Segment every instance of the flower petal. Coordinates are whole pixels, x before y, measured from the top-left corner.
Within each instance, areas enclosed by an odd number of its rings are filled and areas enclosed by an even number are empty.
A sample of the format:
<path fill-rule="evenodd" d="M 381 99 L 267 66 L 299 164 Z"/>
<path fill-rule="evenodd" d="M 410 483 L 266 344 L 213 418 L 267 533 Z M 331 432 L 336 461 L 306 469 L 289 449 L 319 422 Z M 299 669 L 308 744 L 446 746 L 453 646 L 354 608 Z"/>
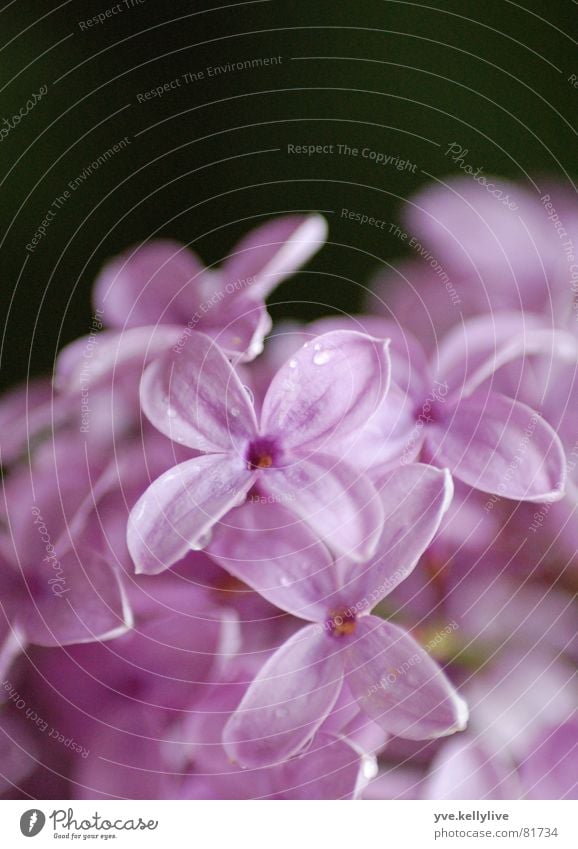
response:
<path fill-rule="evenodd" d="M 430 739 L 451 734 L 465 727 L 468 716 L 467 706 L 430 656 L 409 634 L 391 623 L 372 616 L 359 618 L 353 639 L 348 642 L 346 656 L 346 679 L 362 710 L 389 733 L 409 739 Z"/>
<path fill-rule="evenodd" d="M 519 787 L 515 774 L 514 762 L 508 762 L 508 755 L 505 750 L 500 757 L 487 752 L 478 740 L 468 735 L 464 735 L 446 742 L 434 759 L 424 787 L 424 799 L 478 799 L 509 800 L 519 798 Z"/>
<path fill-rule="evenodd" d="M 511 499 L 538 502 L 545 500 L 557 500 L 563 496 L 566 476 L 566 462 L 562 445 L 554 430 L 531 408 L 500 394 L 477 392 L 444 412 L 444 418 L 426 429 L 426 447 L 434 464 L 449 467 L 453 475 L 474 488 Z"/>
<path fill-rule="evenodd" d="M 106 264 L 95 282 L 94 301 L 108 326 L 126 328 L 159 323 L 186 324 L 194 315 L 199 302 L 203 300 L 201 289 L 205 270 L 195 255 L 182 244 L 168 240 L 156 240 L 133 248 Z"/>
<path fill-rule="evenodd" d="M 307 523 L 317 536 L 335 553 L 346 556 L 355 561 L 367 560 L 375 551 L 383 526 L 383 509 L 378 493 L 368 477 L 359 473 L 349 464 L 320 453 L 307 457 L 301 457 L 295 454 L 293 464 L 281 469 L 268 470 L 261 475 L 259 485 L 263 491 L 287 506 L 294 514 Z"/>
<path fill-rule="evenodd" d="M 555 359 L 575 363 L 578 355 L 578 343 L 570 333 L 546 327 L 536 316 L 519 313 L 504 313 L 479 316 L 457 326 L 444 337 L 437 359 L 438 378 L 448 383 L 450 397 L 464 397 L 471 394 L 485 381 L 490 378 L 501 368 L 509 363 L 539 354 L 551 361 Z"/>
<path fill-rule="evenodd" d="M 209 337 L 197 332 L 180 352 L 174 350 L 152 362 L 144 373 L 141 383 L 141 404 L 144 412 L 157 429 L 173 440 L 203 452 L 216 452 L 229 451 L 255 434 L 257 429 L 255 414 L 247 393 L 234 370 L 219 347 Z"/>
<path fill-rule="evenodd" d="M 13 663 L 26 649 L 26 643 L 24 635 L 11 625 L 6 618 L 5 611 L 0 611 L 0 674 L 2 680 L 6 680 Z M 0 704 L 4 699 L 5 693 L 0 689 Z M 3 596 L 2 605 L 6 604 L 7 598 L 7 594 Z M 2 568 L 5 568 L 5 564 L 2 564 Z"/>
<path fill-rule="evenodd" d="M 214 321 L 207 320 L 200 324 L 198 329 L 214 340 L 227 356 L 235 363 L 251 361 L 263 351 L 265 336 L 271 331 L 272 321 L 263 301 L 254 298 L 249 291 L 230 295 L 216 314 Z"/>
<path fill-rule="evenodd" d="M 132 328 L 120 331 L 103 331 L 94 336 L 83 337 L 72 342 L 62 350 L 57 359 L 55 378 L 55 386 L 60 392 L 76 393 L 99 385 L 112 378 L 119 380 L 127 375 L 137 381 L 146 364 L 154 357 L 165 352 L 178 341 L 183 329 L 177 326 L 157 325 Z"/>
<path fill-rule="evenodd" d="M 257 492 L 249 496 L 247 502 L 229 514 L 226 521 L 220 523 L 207 550 L 208 554 L 231 574 L 238 578 L 276 606 L 300 618 L 316 621 L 324 617 L 337 588 L 333 560 L 326 546 L 320 543 L 304 521 L 298 519 L 283 505 L 270 500 Z"/>
<path fill-rule="evenodd" d="M 288 799 L 327 800 L 350 799 L 356 797 L 364 764 L 368 759 L 345 738 L 334 736 L 321 730 L 315 737 L 311 746 L 304 754 L 288 761 L 278 768 L 279 774 L 275 776 L 276 798 Z"/>
<path fill-rule="evenodd" d="M 261 297 L 265 297 L 286 278 L 292 275 L 315 254 L 327 239 L 327 223 L 321 215 L 313 215 L 289 215 L 275 219 L 252 231 L 233 248 L 230 258 L 224 263 L 222 271 L 228 282 L 251 279 L 251 289 L 256 289 Z"/>
<path fill-rule="evenodd" d="M 366 424 L 377 411 L 387 392 L 390 380 L 390 364 L 386 342 L 352 331 L 343 330 L 327 333 L 304 345 L 275 375 L 266 394 L 263 406 L 262 421 L 263 432 L 270 436 L 282 435 L 285 447 L 318 448 L 331 452 L 331 440 L 351 433 Z"/>
<path fill-rule="evenodd" d="M 534 742 L 526 757 L 520 765 L 520 772 L 527 798 L 539 800 L 551 799 L 556 800 L 576 799 L 578 795 L 578 766 L 575 755 L 578 744 L 578 722 L 574 719 L 555 728 L 550 727 L 544 730 Z"/>
<path fill-rule="evenodd" d="M 42 576 L 36 574 L 34 583 L 29 583 L 27 603 L 20 603 L 15 622 L 17 628 L 22 631 L 29 643 L 44 646 L 54 646 L 96 642 L 113 639 L 127 632 L 132 625 L 132 615 L 117 571 L 96 555 L 87 552 L 86 546 L 82 546 L 82 553 L 70 551 L 59 560 L 47 563 L 44 567 L 47 572 Z"/>
<path fill-rule="evenodd" d="M 339 694 L 343 679 L 343 665 L 341 653 L 336 649 L 336 643 L 313 624 L 302 629 L 285 643 L 265 664 L 250 686 L 237 709 L 226 724 L 223 734 L 223 741 L 229 756 L 243 767 L 258 767 L 282 762 L 300 752 L 329 714 Z"/>
<path fill-rule="evenodd" d="M 337 567 L 343 594 L 358 604 L 363 603 L 363 609 L 367 612 L 393 591 L 412 572 L 421 556 L 433 539 L 450 504 L 453 496 L 453 483 L 448 471 L 417 463 L 397 468 L 380 482 L 379 490 L 384 508 L 384 524 L 376 555 L 369 564 L 338 563 Z"/>
<path fill-rule="evenodd" d="M 228 455 L 208 455 L 189 460 L 174 467 L 155 480 L 137 502 L 129 517 L 127 535 L 128 547 L 138 573 L 155 574 L 168 568 L 182 558 L 190 549 L 201 548 L 213 526 L 249 491 L 255 477 L 238 458 Z"/>
<path fill-rule="evenodd" d="M 478 181 L 469 177 L 452 178 L 445 183 L 437 182 L 428 186 L 408 202 L 405 218 L 409 231 L 429 248 L 434 259 L 458 279 L 468 277 L 474 293 L 468 297 L 487 304 L 492 312 L 523 307 L 531 310 L 547 301 L 551 287 L 547 284 L 553 271 L 559 267 L 561 254 L 557 230 L 547 226 L 545 213 L 535 194 L 517 184 L 483 174 Z M 463 152 L 453 144 L 452 157 Z"/>

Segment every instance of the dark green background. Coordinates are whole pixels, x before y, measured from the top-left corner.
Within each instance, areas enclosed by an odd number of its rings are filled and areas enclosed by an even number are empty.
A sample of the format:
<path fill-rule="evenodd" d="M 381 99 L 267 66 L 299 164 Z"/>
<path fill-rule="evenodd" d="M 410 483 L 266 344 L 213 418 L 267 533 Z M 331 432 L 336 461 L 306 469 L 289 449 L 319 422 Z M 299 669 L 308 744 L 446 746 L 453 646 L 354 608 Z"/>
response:
<path fill-rule="evenodd" d="M 569 181 L 578 171 L 575 123 L 578 94 L 567 78 L 578 71 L 578 6 L 571 0 L 413 3 L 388 0 L 351 0 L 346 3 L 276 0 L 210 8 L 208 3 L 150 0 L 83 33 L 77 23 L 114 5 L 111 1 L 51 3 L 16 0 L 0 11 L 0 120 L 16 112 L 43 83 L 49 93 L 0 146 L 0 266 L 2 297 L 2 384 L 52 370 L 55 352 L 71 339 L 90 330 L 90 286 L 103 260 L 133 243 L 160 234 L 189 242 L 207 262 L 217 262 L 240 235 L 266 217 L 290 210 L 330 209 L 330 243 L 301 274 L 281 286 L 274 295 L 273 314 L 311 318 L 333 309 L 356 310 L 364 284 L 380 264 L 399 258 L 404 246 L 387 232 L 339 219 L 342 206 L 390 221 L 398 219 L 402 201 L 433 175 L 442 177 L 456 169 L 443 153 L 452 140 L 468 149 L 472 166 L 521 180 L 550 173 Z M 287 143 L 342 143 L 397 154 L 418 164 L 415 175 L 337 155 L 304 159 L 286 155 Z M 126 134 L 132 145 L 101 168 L 68 201 L 23 269 L 27 245 L 56 196 L 92 161 Z M 284 57 L 281 66 L 228 74 L 184 87 L 140 105 L 136 95 L 181 75 L 215 65 L 273 55 Z M 295 62 L 295 57 L 332 57 Z"/>

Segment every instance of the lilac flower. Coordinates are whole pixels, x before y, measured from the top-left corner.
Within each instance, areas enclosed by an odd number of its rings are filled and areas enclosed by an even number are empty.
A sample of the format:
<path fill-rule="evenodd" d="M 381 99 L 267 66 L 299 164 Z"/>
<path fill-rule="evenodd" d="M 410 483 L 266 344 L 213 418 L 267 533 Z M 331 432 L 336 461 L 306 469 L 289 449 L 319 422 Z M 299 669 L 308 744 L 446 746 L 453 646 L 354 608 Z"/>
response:
<path fill-rule="evenodd" d="M 255 767 L 283 761 L 299 752 L 328 716 L 346 687 L 347 699 L 387 732 L 412 739 L 432 738 L 452 733 L 464 727 L 468 710 L 434 661 L 407 632 L 369 612 L 412 571 L 437 529 L 451 498 L 452 486 L 449 473 L 415 463 L 395 470 L 385 479 L 381 490 L 386 518 L 377 556 L 364 568 L 347 560 L 335 561 L 319 546 L 316 566 L 305 569 L 298 557 L 288 561 L 280 571 L 275 558 L 256 569 L 250 560 L 244 561 L 242 545 L 235 562 L 225 557 L 222 564 L 279 607 L 312 622 L 287 641 L 260 670 L 224 731 L 224 741 L 231 758 L 243 766 Z"/>
<path fill-rule="evenodd" d="M 513 183 L 494 179 L 494 184 L 517 203 L 518 211 L 510 210 L 471 178 L 453 178 L 444 183 L 427 186 L 408 201 L 403 212 L 405 244 L 416 256 L 377 276 L 367 301 L 369 311 L 385 314 L 417 337 L 428 352 L 433 352 L 439 338 L 462 320 L 481 314 L 524 310 L 527 315 L 538 315 L 550 326 L 564 327 L 569 325 L 572 312 L 573 290 L 568 248 L 578 243 L 578 216 L 574 194 L 560 186 L 545 186 L 542 197 Z"/>
<path fill-rule="evenodd" d="M 36 705 L 40 701 L 44 718 L 82 745 L 82 755 L 74 755 L 66 771 L 71 783 L 65 794 L 77 798 L 351 798 L 361 789 L 365 772 L 375 770 L 373 752 L 385 744 L 385 735 L 379 728 L 363 734 L 351 711 L 335 711 L 325 722 L 306 753 L 292 761 L 265 769 L 245 771 L 231 764 L 222 744 L 222 729 L 258 667 L 263 653 L 269 654 L 285 629 L 277 621 L 260 623 L 259 632 L 262 645 L 247 653 L 247 623 L 237 622 L 231 610 L 215 607 L 210 594 L 196 586 L 181 573 L 170 571 L 161 576 L 137 578 L 129 590 L 135 621 L 133 630 L 114 641 L 45 652 L 34 659 L 39 671 L 27 668 L 21 689 L 26 701 L 33 692 Z M 45 767 L 55 768 L 54 754 L 43 747 L 37 758 Z M 235 657 L 235 631 L 243 635 L 244 653 Z"/>
<path fill-rule="evenodd" d="M 376 768 L 373 752 L 384 747 L 386 736 L 379 728 L 370 743 L 360 735 L 358 717 L 348 718 L 338 708 L 332 712 L 315 734 L 307 749 L 295 757 L 281 763 L 247 770 L 231 762 L 223 745 L 223 730 L 246 687 L 246 680 L 254 675 L 255 662 L 240 658 L 235 660 L 228 674 L 227 682 L 211 689 L 184 722 L 180 738 L 186 741 L 185 754 L 188 764 L 187 774 L 181 790 L 181 798 L 256 799 L 345 799 L 357 797 L 367 780 Z"/>
<path fill-rule="evenodd" d="M 96 314 L 109 329 L 96 335 L 97 344 L 93 344 L 90 336 L 77 340 L 63 350 L 58 359 L 56 379 L 57 387 L 62 391 L 75 393 L 89 382 L 93 386 L 110 377 L 137 385 L 144 364 L 158 354 L 172 348 L 181 350 L 198 330 L 216 340 L 231 359 L 251 360 L 261 352 L 264 338 L 272 325 L 264 303 L 268 294 L 287 277 L 295 273 L 325 242 L 327 224 L 321 215 L 289 215 L 268 222 L 250 233 L 233 248 L 230 255 L 218 269 L 204 268 L 197 256 L 182 245 L 168 240 L 154 241 L 137 247 L 107 264 L 95 283 L 94 295 Z M 87 344 L 90 348 L 90 356 L 87 364 Z"/>
<path fill-rule="evenodd" d="M 427 798 L 483 798 L 500 799 L 523 798 L 576 798 L 576 772 L 571 754 L 578 740 L 578 727 L 574 718 L 576 694 L 574 669 L 562 659 L 562 654 L 551 655 L 538 644 L 533 644 L 529 650 L 527 645 L 514 649 L 506 647 L 476 676 L 468 688 L 469 701 L 472 706 L 472 724 L 464 738 L 446 742 L 433 760 L 423 791 Z"/>
<path fill-rule="evenodd" d="M 357 560 L 367 559 L 375 550 L 383 522 L 383 511 L 377 492 L 367 477 L 332 454 L 332 441 L 361 427 L 381 404 L 389 385 L 389 362 L 386 343 L 355 332 L 342 331 L 325 335 L 302 347 L 275 375 L 265 397 L 259 423 L 247 392 L 225 356 L 210 338 L 198 333 L 186 351 L 160 358 L 147 367 L 140 390 L 143 410 L 154 425 L 173 440 L 205 453 L 171 469 L 152 484 L 132 510 L 128 526 L 128 545 L 138 572 L 157 573 L 181 559 L 190 549 L 206 546 L 208 533 L 234 507 L 240 505 L 254 486 L 289 508 L 297 523 L 304 522 L 336 551 Z"/>
<path fill-rule="evenodd" d="M 551 426 L 532 408 L 494 389 L 493 376 L 499 369 L 535 354 L 566 361 L 577 359 L 577 343 L 568 332 L 547 330 L 539 320 L 520 314 L 505 314 L 498 317 L 481 316 L 461 325 L 443 339 L 436 354 L 429 361 L 418 341 L 391 321 L 365 316 L 345 320 L 327 319 L 313 325 L 316 331 L 338 327 L 361 328 L 366 332 L 391 338 L 393 388 L 390 399 L 396 402 L 397 418 L 407 429 L 407 405 L 411 405 L 413 423 L 400 456 L 401 462 L 410 462 L 420 455 L 424 461 L 450 469 L 454 477 L 473 488 L 512 499 L 535 502 L 562 499 L 566 480 L 566 462 L 561 440 Z M 387 425 L 383 437 L 392 433 L 391 425 Z"/>

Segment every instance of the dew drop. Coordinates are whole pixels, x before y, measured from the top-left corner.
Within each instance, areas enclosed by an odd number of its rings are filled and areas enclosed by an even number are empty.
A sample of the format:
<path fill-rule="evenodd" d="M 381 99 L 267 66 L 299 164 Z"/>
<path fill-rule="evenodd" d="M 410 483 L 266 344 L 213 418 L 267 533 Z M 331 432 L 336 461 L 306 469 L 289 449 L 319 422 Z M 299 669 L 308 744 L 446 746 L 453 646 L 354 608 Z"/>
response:
<path fill-rule="evenodd" d="M 288 587 L 291 585 L 291 581 L 286 576 L 282 576 L 280 582 L 283 587 Z"/>
<path fill-rule="evenodd" d="M 289 368 L 293 369 L 297 367 L 298 364 L 296 360 L 295 359 L 291 359 L 289 362 Z"/>
<path fill-rule="evenodd" d="M 362 774 L 364 779 L 369 780 L 375 778 L 378 773 L 378 768 L 377 763 L 375 758 L 368 756 L 364 756 L 362 759 L 361 768 Z"/>
<path fill-rule="evenodd" d="M 169 418 L 176 418 L 177 414 L 175 409 L 171 406 L 168 406 L 167 409 L 166 413 Z"/>
<path fill-rule="evenodd" d="M 249 386 L 244 385 L 243 388 L 248 396 L 251 403 L 254 406 L 255 401 L 254 396 L 254 394 L 252 390 Z"/>
<path fill-rule="evenodd" d="M 326 351 L 320 351 L 314 355 L 313 360 L 313 364 L 320 366 L 327 364 L 330 360 L 331 356 L 330 352 Z"/>
<path fill-rule="evenodd" d="M 212 537 L 211 530 L 200 536 L 191 546 L 192 550 L 196 550 L 195 551 L 204 549 L 210 542 Z"/>
<path fill-rule="evenodd" d="M 240 506 L 245 503 L 246 499 L 246 493 L 242 491 L 234 498 L 233 504 L 235 506 Z"/>
<path fill-rule="evenodd" d="M 235 418 L 239 416 L 240 412 L 238 408 L 236 407 L 234 407 L 230 409 L 230 415 Z"/>

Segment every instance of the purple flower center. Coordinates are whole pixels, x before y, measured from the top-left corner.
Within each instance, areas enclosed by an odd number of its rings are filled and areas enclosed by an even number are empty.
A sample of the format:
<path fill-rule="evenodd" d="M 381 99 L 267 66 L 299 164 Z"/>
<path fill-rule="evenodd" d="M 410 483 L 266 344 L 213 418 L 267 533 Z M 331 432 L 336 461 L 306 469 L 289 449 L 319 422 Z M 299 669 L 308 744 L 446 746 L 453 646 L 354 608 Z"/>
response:
<path fill-rule="evenodd" d="M 252 470 L 258 469 L 265 470 L 274 466 L 279 457 L 279 449 L 273 440 L 264 437 L 253 440 L 249 445 L 246 455 L 247 467 Z"/>
<path fill-rule="evenodd" d="M 326 626 L 330 636 L 340 638 L 351 635 L 355 631 L 356 623 L 356 615 L 350 611 L 335 611 L 326 621 Z"/>

